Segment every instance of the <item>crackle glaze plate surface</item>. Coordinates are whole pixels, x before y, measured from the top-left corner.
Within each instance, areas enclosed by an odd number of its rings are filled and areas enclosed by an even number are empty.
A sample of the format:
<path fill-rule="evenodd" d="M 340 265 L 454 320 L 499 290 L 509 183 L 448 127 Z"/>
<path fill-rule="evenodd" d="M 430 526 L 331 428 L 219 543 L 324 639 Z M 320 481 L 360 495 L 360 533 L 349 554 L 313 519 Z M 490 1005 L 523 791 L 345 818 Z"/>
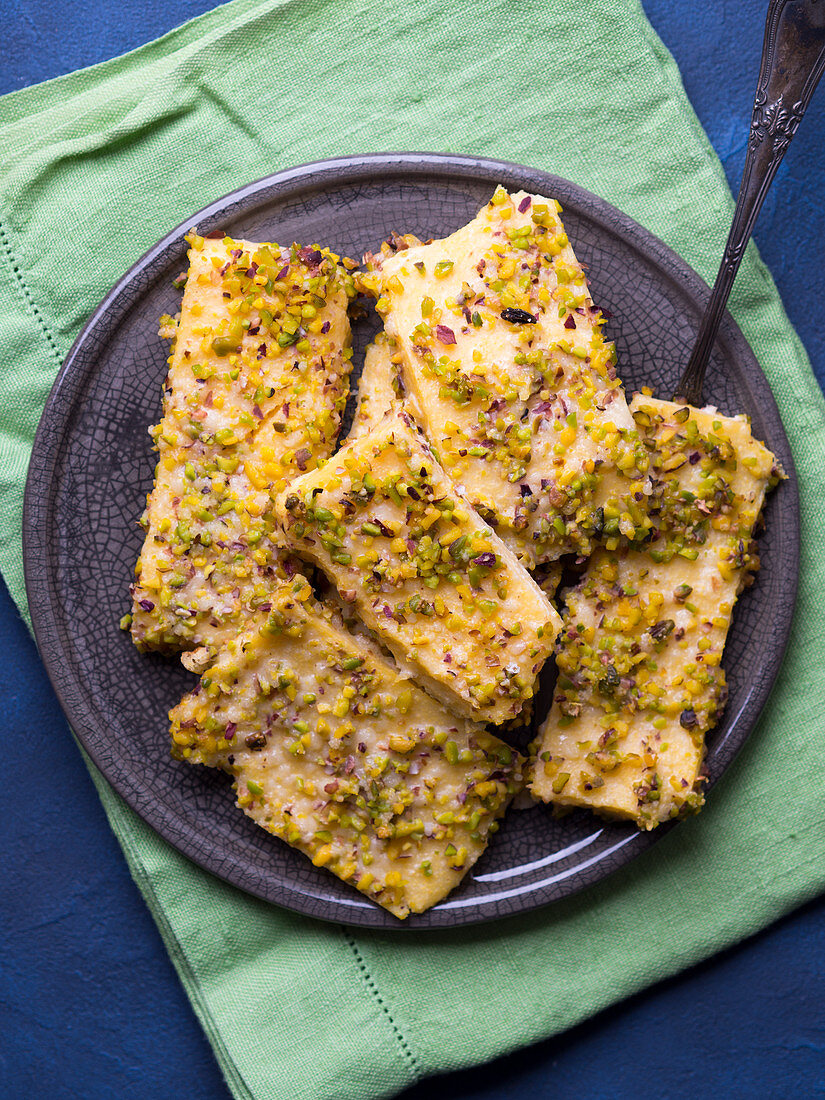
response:
<path fill-rule="evenodd" d="M 600 880 L 645 850 L 673 825 L 642 835 L 632 825 L 606 823 L 581 810 L 557 821 L 546 806 L 510 812 L 492 843 L 457 891 L 427 913 L 402 923 L 253 824 L 235 805 L 228 776 L 175 761 L 169 756 L 167 712 L 195 682 L 176 659 L 139 654 L 117 622 L 128 609 L 128 588 L 143 538 L 138 524 L 155 463 L 147 428 L 159 418 L 167 349 L 157 335 L 158 317 L 180 306 L 172 281 L 186 265 L 185 231 L 193 225 L 255 240 L 319 242 L 356 259 L 393 231 L 443 237 L 470 220 L 499 184 L 559 198 L 568 235 L 589 276 L 593 299 L 610 317 L 605 334 L 617 343 L 620 372 L 629 393 L 646 383 L 668 398 L 691 349 L 707 287 L 679 257 L 618 210 L 567 181 L 517 165 L 444 155 L 390 154 L 332 160 L 292 169 L 247 186 L 191 216 L 147 253 L 118 283 L 93 314 L 64 363 L 42 416 L 30 466 L 24 517 L 24 550 L 28 596 L 40 651 L 67 717 L 97 767 L 128 804 L 164 838 L 200 866 L 249 893 L 316 918 L 384 929 L 446 928 L 506 917 L 555 901 Z M 795 598 L 799 536 L 797 493 L 790 450 L 770 388 L 738 327 L 727 315 L 709 368 L 704 397 L 725 413 L 748 412 L 756 435 L 769 445 L 790 476 L 769 498 L 761 546 L 762 569 L 737 606 L 724 660 L 731 693 L 722 723 L 709 735 L 706 771 L 712 788 L 749 735 L 769 694 L 788 637 Z M 378 325 L 373 316 L 354 325 L 356 360 Z"/>

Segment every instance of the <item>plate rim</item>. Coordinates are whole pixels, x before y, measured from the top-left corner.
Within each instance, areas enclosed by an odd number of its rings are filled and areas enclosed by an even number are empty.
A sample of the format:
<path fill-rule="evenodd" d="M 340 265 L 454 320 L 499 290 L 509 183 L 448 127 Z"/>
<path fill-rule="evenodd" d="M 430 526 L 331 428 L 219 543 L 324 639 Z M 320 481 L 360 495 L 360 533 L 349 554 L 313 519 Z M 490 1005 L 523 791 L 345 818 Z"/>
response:
<path fill-rule="evenodd" d="M 388 152 L 327 158 L 294 166 L 242 185 L 202 207 L 153 244 L 120 276 L 95 307 L 67 353 L 47 397 L 34 439 L 27 473 L 23 510 L 23 567 L 32 624 L 40 656 L 71 729 L 101 775 L 139 817 L 176 850 L 205 871 L 257 898 L 317 919 L 359 927 L 404 932 L 437 931 L 509 919 L 565 899 L 615 873 L 671 831 L 678 821 L 669 822 L 650 832 L 632 831 L 622 843 L 619 855 L 604 867 L 604 857 L 572 873 L 562 893 L 546 884 L 523 892 L 524 904 L 515 904 L 508 914 L 478 912 L 484 898 L 457 910 L 437 907 L 402 922 L 368 901 L 351 908 L 336 898 L 312 898 L 313 907 L 307 906 L 307 890 L 280 879 L 273 890 L 271 876 L 259 875 L 260 882 L 243 882 L 208 865 L 208 853 L 161 828 L 170 815 L 158 822 L 152 806 L 153 787 L 136 781 L 133 773 L 112 778 L 94 731 L 87 737 L 83 728 L 97 712 L 86 689 L 86 706 L 72 698 L 73 679 L 70 661 L 61 662 L 63 648 L 55 605 L 51 546 L 39 533 L 49 534 L 50 498 L 41 492 L 49 489 L 62 437 L 54 427 L 65 429 L 66 416 L 55 411 L 61 391 L 83 349 L 103 318 L 116 325 L 120 319 L 114 309 L 137 277 L 181 241 L 184 233 L 195 224 L 204 233 L 216 228 L 221 217 L 236 216 L 242 206 L 253 207 L 256 196 L 277 198 L 277 192 L 324 190 L 325 185 L 362 182 L 380 175 L 445 176 L 477 180 L 479 176 L 499 179 L 506 184 L 533 180 L 530 190 L 552 194 L 557 186 L 578 208 L 608 222 L 624 242 L 683 285 L 688 295 L 699 304 L 710 293 L 707 284 L 679 254 L 624 212 L 576 183 L 542 170 L 517 163 L 467 155 L 419 152 Z M 790 525 L 794 553 L 779 632 L 782 641 L 770 652 L 770 675 L 748 693 L 721 746 L 726 760 L 705 788 L 710 789 L 726 772 L 752 732 L 774 686 L 789 640 L 798 590 L 800 535 L 798 482 L 789 443 L 769 381 L 734 318 L 727 310 L 723 320 L 724 339 L 762 378 L 771 400 L 762 412 L 778 433 L 787 450 L 784 514 Z M 137 788 L 149 793 L 148 804 L 134 795 Z M 744 731 L 737 730 L 744 712 L 748 712 Z M 741 375 L 747 389 L 751 389 L 748 371 Z M 37 593 L 49 593 L 48 601 L 31 597 Z M 124 304 L 120 317 L 132 307 Z M 316 911 L 319 902 L 328 912 Z"/>

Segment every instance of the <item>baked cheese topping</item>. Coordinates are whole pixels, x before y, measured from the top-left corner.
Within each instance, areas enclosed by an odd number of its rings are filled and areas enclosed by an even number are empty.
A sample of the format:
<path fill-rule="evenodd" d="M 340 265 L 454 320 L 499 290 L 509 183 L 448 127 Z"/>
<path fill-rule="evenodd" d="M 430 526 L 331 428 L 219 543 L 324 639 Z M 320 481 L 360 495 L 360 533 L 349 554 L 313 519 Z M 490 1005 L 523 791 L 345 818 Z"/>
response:
<path fill-rule="evenodd" d="M 277 500 L 276 513 L 291 547 L 320 566 L 367 625 L 391 651 L 399 664 L 440 700 L 464 714 L 499 723 L 515 717 L 533 694 L 536 678 L 553 645 L 560 621 L 558 614 L 515 557 L 455 489 L 412 419 L 402 411 L 386 417 L 371 432 L 346 444 L 324 468 L 299 477 Z"/>
<path fill-rule="evenodd" d="M 139 648 L 186 649 L 207 645 L 211 651 L 244 623 L 247 615 L 268 601 L 274 574 L 284 576 L 269 492 L 281 490 L 295 474 L 314 468 L 332 452 L 347 396 L 350 367 L 348 299 L 353 293 L 352 278 L 329 251 L 229 239 L 207 239 L 193 234 L 188 237 L 190 265 L 178 322 L 164 317 L 161 333 L 173 339 L 160 423 L 151 430 L 160 457 L 142 521 L 146 534 L 133 588 L 132 637 Z"/>
<path fill-rule="evenodd" d="M 563 629 L 557 649 L 558 679 L 552 709 L 539 735 L 532 792 L 545 801 L 591 808 L 609 815 L 630 818 L 647 829 L 702 804 L 701 777 L 705 733 L 716 723 L 726 701 L 725 675 L 720 663 L 737 593 L 759 564 L 753 534 L 766 492 L 776 476 L 774 456 L 752 436 L 748 420 L 639 396 L 630 405 L 653 462 L 655 487 L 651 508 L 654 536 L 647 551 L 596 551 L 580 584 L 567 594 Z"/>
<path fill-rule="evenodd" d="M 572 250 L 555 200 L 499 188 L 473 221 L 449 237 L 423 246 L 413 238 L 394 237 L 377 256 L 366 257 L 371 268 L 362 284 L 378 297 L 377 308 L 402 355 L 404 380 L 421 409 L 423 427 L 459 489 L 529 568 L 569 552 L 588 555 L 599 541 L 611 548 L 642 538 L 647 530 L 645 499 L 648 455 L 641 445 L 616 374 L 614 348 L 601 336 L 602 315 L 593 307 L 584 273 Z"/>
<path fill-rule="evenodd" d="M 455 717 L 399 673 L 362 640 L 347 633 L 313 600 L 308 582 L 298 576 L 277 588 L 268 617 L 224 646 L 214 666 L 170 714 L 173 752 L 177 758 L 222 768 L 234 776 L 238 805 L 257 823 L 401 918 L 428 909 L 455 888 L 483 851 L 511 797 L 521 788 L 521 757 L 472 721 Z"/>

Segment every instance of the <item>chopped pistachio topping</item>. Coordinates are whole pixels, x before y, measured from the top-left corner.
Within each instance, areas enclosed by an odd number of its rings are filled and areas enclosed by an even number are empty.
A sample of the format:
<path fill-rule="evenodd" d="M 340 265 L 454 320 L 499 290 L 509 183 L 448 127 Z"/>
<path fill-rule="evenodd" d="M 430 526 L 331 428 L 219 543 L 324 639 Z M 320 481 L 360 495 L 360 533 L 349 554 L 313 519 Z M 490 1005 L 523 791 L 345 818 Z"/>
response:
<path fill-rule="evenodd" d="M 193 232 L 188 238 L 190 264 L 179 320 L 162 318 L 161 333 L 172 340 L 161 421 L 151 431 L 160 457 L 142 521 L 147 536 L 137 565 L 133 596 L 132 636 L 139 648 L 188 649 L 198 646 L 215 647 L 238 630 L 249 613 L 267 605 L 274 575 L 286 576 L 271 510 L 270 490 L 280 490 L 296 474 L 315 467 L 329 455 L 336 440 L 347 393 L 350 358 L 347 301 L 354 292 L 352 277 L 328 250 L 200 237 Z"/>
<path fill-rule="evenodd" d="M 701 776 L 705 734 L 717 721 L 725 704 L 726 688 L 721 658 L 737 594 L 759 564 L 753 533 L 766 493 L 779 476 L 771 453 L 753 437 L 745 419 L 638 396 L 631 406 L 653 466 L 655 479 L 650 511 L 652 538 L 645 551 L 596 551 L 580 584 L 567 593 L 563 628 L 557 647 L 558 678 L 551 712 L 541 731 L 532 791 L 543 800 L 591 807 L 606 814 L 630 817 L 645 829 L 702 805 Z"/>
<path fill-rule="evenodd" d="M 432 906 L 456 886 L 482 853 L 511 797 L 521 788 L 521 756 L 472 721 L 456 717 L 401 675 L 361 639 L 347 633 L 313 600 L 308 582 L 298 577 L 277 587 L 267 619 L 226 644 L 195 690 L 170 713 L 173 755 L 182 760 L 222 768 L 234 777 L 238 805 L 257 823 L 401 918 Z"/>
<path fill-rule="evenodd" d="M 324 468 L 299 477 L 279 498 L 275 510 L 291 547 L 320 566 L 365 622 L 392 651 L 399 663 L 439 698 L 468 715 L 476 713 L 498 723 L 515 717 L 534 693 L 536 677 L 551 649 L 560 622 L 556 612 L 510 551 L 458 493 L 410 416 L 396 411 L 366 435 L 348 442 Z"/>
<path fill-rule="evenodd" d="M 613 549 L 642 541 L 647 533 L 646 502 L 649 456 L 639 440 L 616 373 L 614 349 L 600 333 L 603 319 L 591 301 L 584 273 L 570 246 L 554 200 L 499 189 L 474 221 L 444 240 L 422 245 L 414 238 L 393 238 L 377 256 L 366 256 L 369 269 L 361 284 L 375 295 L 388 333 L 395 338 L 402 362 L 404 383 L 421 410 L 422 424 L 450 476 L 499 535 L 530 568 L 570 552 L 587 555 L 598 543 Z"/>

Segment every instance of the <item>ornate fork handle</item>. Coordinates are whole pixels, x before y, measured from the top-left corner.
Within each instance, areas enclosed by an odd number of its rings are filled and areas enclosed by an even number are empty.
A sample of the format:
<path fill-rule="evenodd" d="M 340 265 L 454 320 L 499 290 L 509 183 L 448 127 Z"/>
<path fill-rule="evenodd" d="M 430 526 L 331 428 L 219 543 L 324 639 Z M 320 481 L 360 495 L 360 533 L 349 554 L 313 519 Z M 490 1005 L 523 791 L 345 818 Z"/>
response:
<path fill-rule="evenodd" d="M 760 71 L 754 103 L 746 160 L 732 224 L 718 274 L 704 313 L 694 349 L 677 387 L 676 397 L 694 405 L 700 405 L 705 371 L 734 279 L 764 199 L 785 153 L 797 129 L 825 67 L 825 0 L 769 0 Z"/>

